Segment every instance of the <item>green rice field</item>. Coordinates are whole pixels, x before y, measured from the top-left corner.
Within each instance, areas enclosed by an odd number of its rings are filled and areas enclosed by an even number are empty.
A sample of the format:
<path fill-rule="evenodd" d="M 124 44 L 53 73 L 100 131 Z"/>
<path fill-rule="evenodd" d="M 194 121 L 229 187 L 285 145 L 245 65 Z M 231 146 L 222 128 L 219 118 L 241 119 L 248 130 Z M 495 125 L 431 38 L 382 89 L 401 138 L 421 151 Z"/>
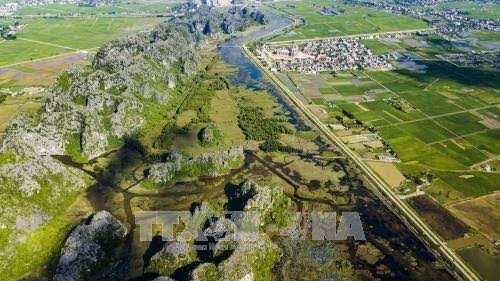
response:
<path fill-rule="evenodd" d="M 361 34 L 425 28 L 429 28 L 426 23 L 417 19 L 405 16 L 397 16 L 384 12 L 362 7 L 342 5 L 340 1 L 313 0 L 311 1 L 283 2 L 278 2 L 265 5 L 266 9 L 275 12 L 290 16 L 300 17 L 305 20 L 305 25 L 293 31 L 274 39 L 274 41 L 280 41 L 299 40 L 347 35 Z M 323 7 L 330 7 L 333 5 L 340 13 L 336 15 L 324 15 L 320 13 Z"/>
<path fill-rule="evenodd" d="M 132 18 L 95 18 L 77 18 L 25 19 L 18 20 L 22 24 L 27 24 L 19 33 L 18 31 L 16 40 L 4 41 L 0 43 L 0 66 L 33 60 L 76 51 L 100 47 L 105 43 L 114 39 L 143 30 L 149 30 L 163 19 L 150 17 L 146 18 L 130 17 Z"/>

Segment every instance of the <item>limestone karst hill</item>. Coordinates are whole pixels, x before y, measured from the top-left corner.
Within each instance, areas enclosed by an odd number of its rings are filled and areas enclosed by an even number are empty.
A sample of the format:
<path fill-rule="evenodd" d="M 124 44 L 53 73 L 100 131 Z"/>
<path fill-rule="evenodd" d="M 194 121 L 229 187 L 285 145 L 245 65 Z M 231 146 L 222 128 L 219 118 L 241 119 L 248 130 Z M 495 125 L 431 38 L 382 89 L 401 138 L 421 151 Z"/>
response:
<path fill-rule="evenodd" d="M 50 223 L 52 219 L 62 214 L 80 192 L 90 185 L 92 179 L 81 171 L 65 165 L 52 157 L 52 155 L 68 155 L 79 161 L 86 161 L 122 145 L 124 138 L 139 134 L 155 117 L 151 113 L 165 111 L 173 107 L 172 102 L 179 94 L 178 86 L 198 71 L 201 62 L 199 53 L 208 40 L 244 30 L 251 25 L 268 21 L 264 15 L 249 8 L 230 8 L 225 10 L 201 9 L 194 12 L 187 12 L 184 16 L 168 20 L 154 28 L 149 34 L 139 34 L 108 43 L 99 50 L 88 67 L 72 67 L 61 73 L 49 90 L 51 94 L 40 112 L 22 114 L 15 118 L 6 130 L 0 145 L 0 198 L 3 202 L 0 214 L 1 229 L 0 238 L 0 275 L 10 269 L 10 263 L 15 261 L 17 252 L 12 242 L 24 244 L 27 235 Z M 16 221 L 30 221 L 29 225 L 16 226 Z"/>

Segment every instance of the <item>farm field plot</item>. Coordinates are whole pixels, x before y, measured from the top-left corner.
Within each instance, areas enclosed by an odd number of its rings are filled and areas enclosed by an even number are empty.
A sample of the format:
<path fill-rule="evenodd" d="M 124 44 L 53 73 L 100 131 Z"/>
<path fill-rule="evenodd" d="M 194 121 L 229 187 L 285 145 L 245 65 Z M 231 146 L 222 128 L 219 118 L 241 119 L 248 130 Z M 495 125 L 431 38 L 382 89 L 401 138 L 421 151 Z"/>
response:
<path fill-rule="evenodd" d="M 469 232 L 469 227 L 452 215 L 444 208 L 426 195 L 412 198 L 409 201 L 411 205 L 424 220 L 445 240 L 450 240 L 459 239 Z"/>
<path fill-rule="evenodd" d="M 500 141 L 499 143 L 500 135 L 500 129 L 495 129 L 493 130 L 489 130 L 485 132 L 471 135 L 465 137 L 466 140 L 480 149 L 494 154 L 500 154 Z"/>
<path fill-rule="evenodd" d="M 378 130 L 383 139 L 386 140 L 397 153 L 399 158 L 404 162 L 422 165 L 426 167 L 431 167 L 439 169 L 446 169 L 461 170 L 467 168 L 464 164 L 446 154 L 441 150 L 436 148 L 421 141 L 415 137 L 401 129 L 393 127 L 389 127 Z"/>
<path fill-rule="evenodd" d="M 155 3 L 137 3 L 133 1 L 128 2 L 114 4 L 96 7 L 84 6 L 80 6 L 72 4 L 51 4 L 36 6 L 24 7 L 16 11 L 16 15 L 20 16 L 33 15 L 55 15 L 59 16 L 74 15 L 95 15 L 116 14 L 151 13 L 161 13 L 166 11 L 175 4 L 173 3 L 165 3 L 161 2 Z"/>
<path fill-rule="evenodd" d="M 153 18 L 88 18 L 84 19 L 39 19 L 28 22 L 28 26 L 23 32 L 19 33 L 19 37 L 65 46 L 77 49 L 84 49 L 93 48 L 101 45 L 109 41 L 123 36 L 129 34 L 133 34 L 143 30 L 149 30 L 162 19 Z"/>
<path fill-rule="evenodd" d="M 500 225 L 497 219 L 500 215 L 500 205 L 498 205 L 498 200 L 500 200 L 500 193 L 496 193 L 491 195 L 451 205 L 448 208 L 459 217 L 478 230 L 486 237 L 492 241 L 499 239 Z"/>
<path fill-rule="evenodd" d="M 448 99 L 444 96 L 438 93 L 429 91 L 417 91 L 415 92 L 403 92 L 399 93 L 400 96 L 416 107 L 420 109 L 423 113 L 428 115 L 433 116 L 452 113 L 464 110 L 456 105 L 453 100 Z"/>
<path fill-rule="evenodd" d="M 266 5 L 267 9 L 287 15 L 291 15 L 304 18 L 306 25 L 289 33 L 276 38 L 272 41 L 284 41 L 309 39 L 348 35 L 371 33 L 427 28 L 428 26 L 425 22 L 406 16 L 396 16 L 388 13 L 366 8 L 355 6 L 345 6 L 336 1 L 315 0 L 311 1 L 289 2 L 274 3 Z M 322 7 L 330 7 L 333 5 L 340 12 L 336 15 L 325 15 L 321 14 Z"/>
<path fill-rule="evenodd" d="M 45 5 L 26 7 L 21 8 L 16 11 L 16 15 L 20 16 L 33 15 L 73 15 L 75 14 L 84 15 L 115 14 L 117 13 L 130 12 L 127 10 L 119 7 L 113 6 L 89 7 L 70 4 L 49 4 Z"/>
<path fill-rule="evenodd" d="M 313 74 L 293 73 L 289 73 L 289 77 L 293 82 L 302 92 L 308 98 L 315 98 L 317 102 L 318 100 L 330 101 L 364 101 L 365 99 L 378 100 L 394 96 L 385 88 L 377 83 L 361 72 L 350 72 L 346 71 L 337 73 L 333 75 L 329 73 Z"/>
<path fill-rule="evenodd" d="M 444 126 L 446 128 L 452 132 L 458 135 L 463 135 L 472 133 L 480 131 L 487 129 L 488 128 L 478 122 L 482 119 L 467 112 L 466 112 L 464 113 L 459 113 L 438 118 L 435 120 Z"/>
<path fill-rule="evenodd" d="M 386 92 L 386 90 L 374 82 L 369 79 L 354 79 L 350 81 L 343 83 L 338 83 L 331 86 L 333 87 L 320 89 L 320 92 L 323 94 L 337 93 L 344 96 L 361 95 L 368 95 Z"/>
<path fill-rule="evenodd" d="M 399 127 L 413 136 L 426 143 L 430 143 L 445 140 L 453 137 L 453 134 L 441 127 L 433 121 L 427 119 L 425 120 L 419 121 L 406 124 L 398 126 Z"/>
<path fill-rule="evenodd" d="M 479 171 L 466 170 L 460 171 L 444 170 L 432 169 L 428 170 L 428 168 L 417 164 L 410 164 L 402 163 L 397 165 L 398 168 L 403 174 L 408 175 L 419 173 L 427 170 L 434 174 L 435 179 L 432 184 L 424 189 L 426 193 L 430 195 L 442 204 L 447 205 L 466 199 L 475 198 L 492 193 L 498 190 L 497 184 L 500 179 L 500 173 L 490 173 Z"/>
<path fill-rule="evenodd" d="M 82 65 L 90 63 L 89 58 L 90 54 L 76 53 L 69 53 L 50 59 L 42 60 L 24 63 L 15 66 L 5 67 L 0 69 L 0 88 L 9 88 L 13 90 L 24 88 L 24 87 L 49 86 L 60 73 L 67 67 L 71 65 L 78 64 Z"/>
<path fill-rule="evenodd" d="M 17 35 L 18 39 L 0 43 L 0 66 L 33 60 L 76 51 L 94 48 L 98 47 L 107 42 L 114 39 L 143 30 L 148 30 L 155 24 L 163 20 L 158 18 L 101 18 L 67 19 L 60 18 L 56 19 L 43 19 L 21 20 L 21 23 L 27 25 Z"/>
<path fill-rule="evenodd" d="M 366 161 L 367 164 L 379 175 L 384 179 L 384 181 L 388 183 L 391 187 L 396 188 L 405 180 L 405 178 L 401 173 L 395 166 L 393 163 L 389 163 L 376 161 Z"/>
<path fill-rule="evenodd" d="M 498 32 L 488 31 L 476 31 L 478 32 L 474 32 L 474 36 L 479 40 L 484 41 L 496 41 L 496 42 L 500 41 L 500 35 Z"/>
<path fill-rule="evenodd" d="M 40 58 L 53 56 L 58 55 L 64 53 L 71 52 L 72 50 L 65 48 L 43 44 L 35 43 L 18 39 L 14 41 L 6 41 L 0 44 L 0 66 L 21 62 L 28 61 Z"/>
<path fill-rule="evenodd" d="M 480 163 L 488 158 L 485 153 L 482 152 L 471 144 L 461 139 L 452 139 L 441 142 L 433 144 L 432 145 L 435 149 L 439 150 L 444 153 L 464 164 L 470 166 L 476 163 Z"/>
<path fill-rule="evenodd" d="M 484 109 L 483 109 L 476 111 L 483 115 L 487 117 L 485 118 L 492 118 L 498 121 L 500 121 L 500 109 L 497 105 L 497 107 L 492 107 Z"/>
<path fill-rule="evenodd" d="M 391 42 L 375 39 L 364 39 L 366 40 L 361 40 L 361 43 L 371 50 L 377 55 L 382 55 L 393 52 L 397 51 L 404 50 L 397 42 Z"/>

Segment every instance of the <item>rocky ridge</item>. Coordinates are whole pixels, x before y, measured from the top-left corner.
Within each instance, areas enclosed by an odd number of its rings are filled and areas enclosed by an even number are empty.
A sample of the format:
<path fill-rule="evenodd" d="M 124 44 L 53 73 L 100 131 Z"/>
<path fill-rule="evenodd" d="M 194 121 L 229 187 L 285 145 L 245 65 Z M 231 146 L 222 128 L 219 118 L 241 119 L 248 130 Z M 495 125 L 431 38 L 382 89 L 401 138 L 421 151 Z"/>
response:
<path fill-rule="evenodd" d="M 45 224 L 56 213 L 66 206 L 65 200 L 75 196 L 91 183 L 91 178 L 79 170 L 68 166 L 55 159 L 52 155 L 67 155 L 83 161 L 94 158 L 123 144 L 123 139 L 139 134 L 148 122 L 149 108 L 168 107 L 170 100 L 179 94 L 176 86 L 199 69 L 200 59 L 197 53 L 204 44 L 206 38 L 215 37 L 245 29 L 257 20 L 264 22 L 249 9 L 232 8 L 228 10 L 211 9 L 189 13 L 182 17 L 169 20 L 159 25 L 151 33 L 136 35 L 108 43 L 97 52 L 91 65 L 87 67 L 74 66 L 64 71 L 48 90 L 50 94 L 41 112 L 20 114 L 11 122 L 0 142 L 0 198 L 5 204 L 0 207 L 0 227 L 8 230 L 9 239 L 20 236 L 21 229 L 15 231 L 16 218 L 28 218 L 36 214 L 44 218 L 37 226 Z M 10 250 L 1 245 L 0 273 L 8 266 L 7 258 Z M 200 161 L 219 161 L 217 157 L 201 156 Z M 37 228 L 29 227 L 30 233 Z"/>
<path fill-rule="evenodd" d="M 165 162 L 158 163 L 151 165 L 148 178 L 155 184 L 166 183 L 172 181 L 175 177 L 186 176 L 192 177 L 201 176 L 206 176 L 215 177 L 227 174 L 230 170 L 239 166 L 242 164 L 245 156 L 242 145 L 237 147 L 233 147 L 225 151 L 219 151 L 210 153 L 206 153 L 187 159 L 181 154 L 177 152 L 170 153 Z"/>

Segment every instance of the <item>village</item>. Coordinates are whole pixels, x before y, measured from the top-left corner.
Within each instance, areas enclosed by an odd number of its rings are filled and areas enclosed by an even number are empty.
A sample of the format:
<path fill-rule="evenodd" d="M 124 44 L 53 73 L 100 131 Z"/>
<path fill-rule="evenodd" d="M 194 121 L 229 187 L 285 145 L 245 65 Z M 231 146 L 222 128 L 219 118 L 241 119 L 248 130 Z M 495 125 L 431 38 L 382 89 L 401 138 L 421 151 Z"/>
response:
<path fill-rule="evenodd" d="M 188 2 L 193 4 L 198 7 L 202 6 L 215 7 L 223 7 L 237 5 L 246 5 L 250 3 L 257 2 L 262 2 L 259 0 L 189 0 Z"/>
<path fill-rule="evenodd" d="M 295 71 L 309 73 L 316 73 L 324 71 L 336 71 L 362 69 L 370 69 L 389 70 L 393 67 L 382 58 L 376 55 L 357 40 L 349 38 L 334 39 L 314 41 L 309 42 L 302 46 L 294 45 L 290 47 L 274 47 L 270 45 L 264 45 L 257 52 L 261 60 L 267 65 L 270 70 L 282 72 L 287 71 Z"/>
<path fill-rule="evenodd" d="M 435 5 L 440 1 L 419 0 L 417 1 L 400 1 L 396 4 L 386 1 L 349 0 L 350 5 L 351 4 L 386 10 L 394 14 L 409 15 L 424 20 L 432 25 L 436 26 L 438 31 L 444 34 L 454 37 L 461 32 L 473 30 L 481 30 L 500 31 L 500 19 L 483 19 L 468 17 L 464 11 L 457 9 L 439 8 Z"/>

